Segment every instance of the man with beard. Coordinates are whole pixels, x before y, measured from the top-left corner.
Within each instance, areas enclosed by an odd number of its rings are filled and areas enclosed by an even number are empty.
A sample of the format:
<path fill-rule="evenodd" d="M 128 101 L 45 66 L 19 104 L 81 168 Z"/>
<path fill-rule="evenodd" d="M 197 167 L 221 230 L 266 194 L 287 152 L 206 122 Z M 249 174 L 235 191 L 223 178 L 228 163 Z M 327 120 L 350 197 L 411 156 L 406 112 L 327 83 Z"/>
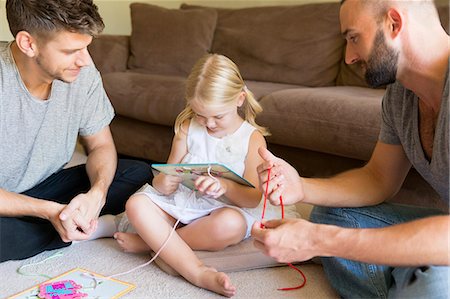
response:
<path fill-rule="evenodd" d="M 7 0 L 6 5 L 7 16 L 11 32 L 15 38 L 11 43 L 0 43 L 0 261 L 27 258 L 43 251 L 70 245 L 70 241 L 87 239 L 97 226 L 97 219 L 100 213 L 115 214 L 122 212 L 128 197 L 151 178 L 150 168 L 145 163 L 127 160 L 118 160 L 109 125 L 115 113 L 104 91 L 99 73 L 93 65 L 87 48 L 93 37 L 102 31 L 104 24 L 92 0 Z M 86 164 L 63 170 L 64 165 L 70 160 L 75 148 L 78 134 L 88 155 Z"/>
<path fill-rule="evenodd" d="M 346 40 L 346 63 L 361 63 L 368 84 L 374 87 L 388 85 L 382 104 L 382 122 L 380 136 L 370 160 L 365 166 L 327 179 L 311 179 L 299 177 L 295 169 L 266 150 L 259 150 L 265 162 L 258 167 L 261 188 L 265 189 L 270 168 L 270 180 L 268 184 L 269 199 L 274 204 L 280 204 L 280 195 L 286 204 L 292 204 L 300 201 L 316 205 L 311 216 L 311 222 L 299 219 L 264 221 L 264 230 L 256 223 L 251 231 L 256 246 L 277 260 L 283 262 L 303 261 L 320 255 L 327 277 L 342 297 L 369 298 L 401 297 L 408 298 L 449 298 L 449 232 L 450 218 L 448 214 L 434 209 L 384 203 L 398 192 L 412 165 L 440 195 L 443 201 L 449 203 L 449 112 L 448 108 L 449 86 L 449 37 L 441 26 L 434 3 L 430 0 L 400 1 L 347 0 L 342 2 L 340 12 L 341 30 Z"/>

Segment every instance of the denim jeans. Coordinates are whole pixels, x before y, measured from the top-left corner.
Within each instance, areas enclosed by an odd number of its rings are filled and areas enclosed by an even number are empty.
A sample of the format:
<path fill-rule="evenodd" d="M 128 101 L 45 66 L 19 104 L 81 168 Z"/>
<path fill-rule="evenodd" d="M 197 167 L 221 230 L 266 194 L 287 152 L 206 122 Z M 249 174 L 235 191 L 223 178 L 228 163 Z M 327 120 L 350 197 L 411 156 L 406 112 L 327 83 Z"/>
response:
<path fill-rule="evenodd" d="M 321 260 L 326 274 L 331 284 L 343 298 L 449 298 L 450 267 L 437 266 L 415 267 L 391 267 L 383 265 L 368 264 L 334 257 L 322 257 Z M 443 214 L 441 210 L 384 203 L 376 206 L 360 208 L 337 208 L 315 207 L 311 213 L 311 222 L 334 225 L 351 228 L 379 228 L 401 223 L 424 217 Z"/>
<path fill-rule="evenodd" d="M 63 242 L 57 232 L 49 221 L 40 218 L 32 217 L 0 217 L 0 261 L 23 259 L 33 256 L 46 250 L 51 250 L 67 246 L 72 244 Z M 150 182 L 152 178 L 151 168 L 148 164 L 139 161 L 120 159 L 117 168 L 114 179 L 108 191 L 105 205 L 102 209 L 101 214 L 117 214 L 123 212 L 127 199 L 143 185 Z M 85 169 L 85 165 L 80 165 L 74 167 L 62 170 L 54 174 L 36 186 L 22 193 L 23 194 L 36 198 L 49 200 L 64 204 L 69 203 L 73 197 L 90 189 L 90 182 Z"/>

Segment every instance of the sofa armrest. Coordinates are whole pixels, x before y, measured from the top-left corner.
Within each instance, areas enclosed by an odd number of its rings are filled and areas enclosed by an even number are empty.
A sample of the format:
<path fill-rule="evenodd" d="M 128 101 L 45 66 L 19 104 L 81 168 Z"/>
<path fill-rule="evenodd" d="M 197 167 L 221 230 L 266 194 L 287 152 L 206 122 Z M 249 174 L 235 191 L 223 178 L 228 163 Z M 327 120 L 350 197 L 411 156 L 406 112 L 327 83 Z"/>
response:
<path fill-rule="evenodd" d="M 93 60 L 98 70 L 103 74 L 111 72 L 120 72 L 126 70 L 130 51 L 129 50 L 129 41 L 130 37 L 126 35 L 101 35 L 93 39 L 92 43 L 89 45 L 88 49 Z"/>

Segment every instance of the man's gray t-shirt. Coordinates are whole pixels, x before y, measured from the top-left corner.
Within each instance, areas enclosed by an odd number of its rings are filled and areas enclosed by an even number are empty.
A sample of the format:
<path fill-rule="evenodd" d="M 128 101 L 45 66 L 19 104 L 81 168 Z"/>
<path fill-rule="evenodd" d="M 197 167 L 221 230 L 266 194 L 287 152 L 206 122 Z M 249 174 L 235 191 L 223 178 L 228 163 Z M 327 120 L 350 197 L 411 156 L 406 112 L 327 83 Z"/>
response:
<path fill-rule="evenodd" d="M 398 81 L 388 87 L 383 99 L 382 110 L 382 123 L 379 141 L 389 144 L 401 144 L 409 160 L 418 172 L 439 194 L 444 201 L 449 202 L 449 109 L 448 105 L 449 89 L 448 69 L 447 71 L 444 90 L 442 96 L 442 100 L 435 131 L 432 157 L 430 163 L 427 159 L 422 147 L 419 132 L 419 120 L 418 97 L 411 91 L 406 89 Z"/>
<path fill-rule="evenodd" d="M 23 192 L 33 187 L 64 167 L 73 154 L 78 134 L 85 136 L 93 135 L 108 125 L 114 116 L 113 108 L 103 88 L 100 75 L 93 64 L 82 68 L 77 79 L 70 84 L 54 79 L 49 97 L 46 101 L 35 98 L 29 93 L 22 80 L 16 66 L 10 50 L 10 43 L 0 43 L 0 178 L 0 188 L 9 191 L 18 193 Z"/>

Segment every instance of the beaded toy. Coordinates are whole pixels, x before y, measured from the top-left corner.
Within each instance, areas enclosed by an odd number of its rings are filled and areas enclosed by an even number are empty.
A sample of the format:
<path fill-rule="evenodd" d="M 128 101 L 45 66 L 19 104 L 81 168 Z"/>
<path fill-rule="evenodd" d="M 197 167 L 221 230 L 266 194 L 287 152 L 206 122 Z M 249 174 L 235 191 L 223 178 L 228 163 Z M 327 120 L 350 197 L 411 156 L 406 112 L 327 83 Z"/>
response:
<path fill-rule="evenodd" d="M 64 280 L 62 281 L 58 281 L 46 283 L 39 286 L 39 292 L 38 297 L 42 299 L 79 299 L 87 296 L 87 294 L 78 291 L 83 287 L 79 285 L 72 280 Z"/>

